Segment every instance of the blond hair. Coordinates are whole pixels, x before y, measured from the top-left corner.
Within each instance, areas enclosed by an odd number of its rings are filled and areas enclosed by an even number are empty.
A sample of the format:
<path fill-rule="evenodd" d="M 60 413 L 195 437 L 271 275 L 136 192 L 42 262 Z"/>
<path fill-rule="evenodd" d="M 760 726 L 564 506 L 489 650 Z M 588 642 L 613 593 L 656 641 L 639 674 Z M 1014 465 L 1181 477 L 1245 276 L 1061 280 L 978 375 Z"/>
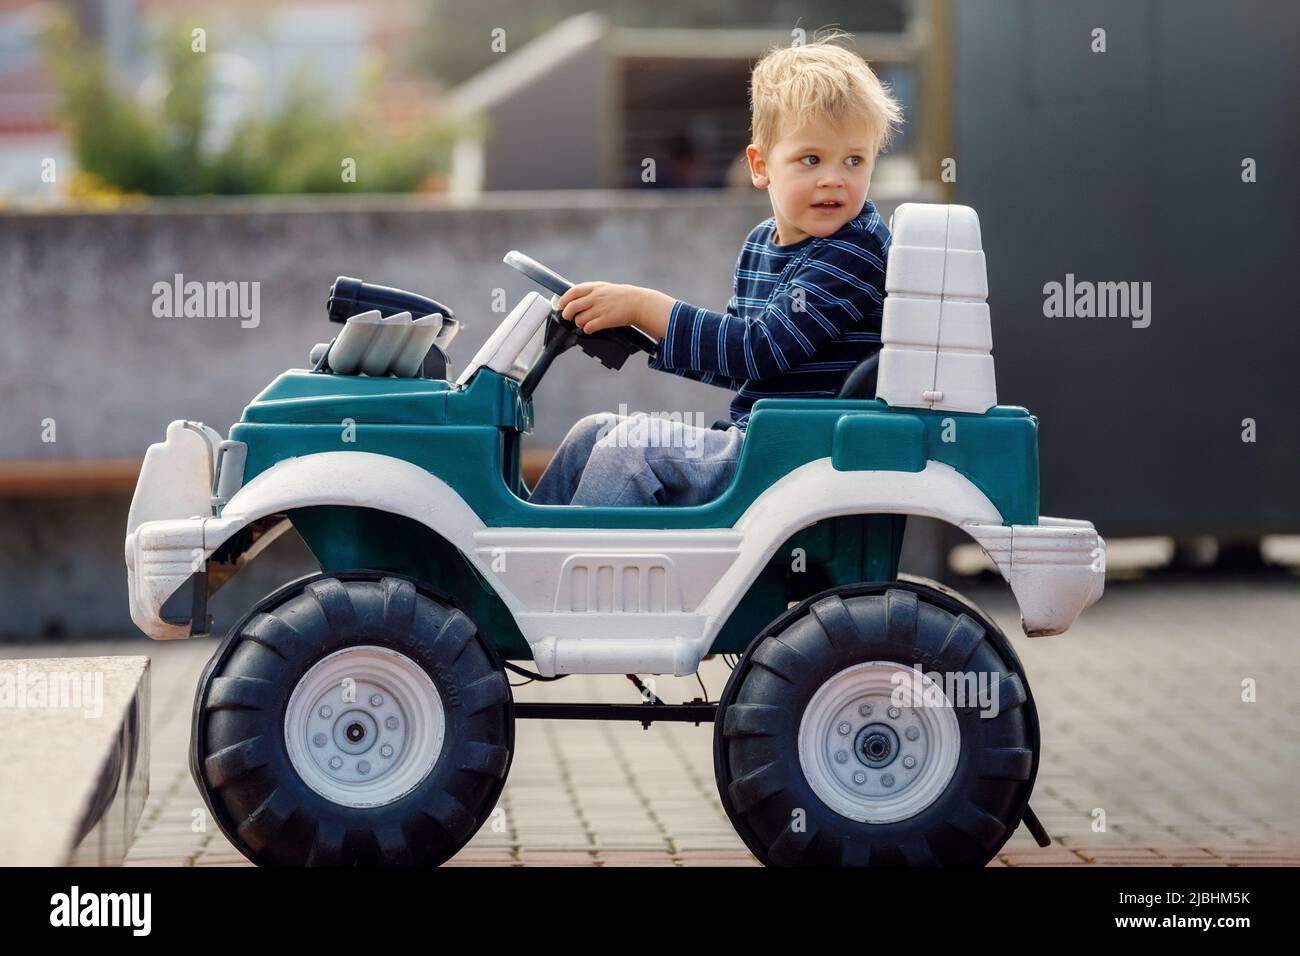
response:
<path fill-rule="evenodd" d="M 807 121 L 827 120 L 837 122 L 849 117 L 864 118 L 870 126 L 874 153 L 886 146 L 902 120 L 902 110 L 887 88 L 859 55 L 833 41 L 852 36 L 841 31 L 830 31 L 802 45 L 774 47 L 764 54 L 752 71 L 750 89 L 753 143 L 768 152 L 782 134 L 792 131 L 785 124 L 792 123 L 795 128 Z"/>

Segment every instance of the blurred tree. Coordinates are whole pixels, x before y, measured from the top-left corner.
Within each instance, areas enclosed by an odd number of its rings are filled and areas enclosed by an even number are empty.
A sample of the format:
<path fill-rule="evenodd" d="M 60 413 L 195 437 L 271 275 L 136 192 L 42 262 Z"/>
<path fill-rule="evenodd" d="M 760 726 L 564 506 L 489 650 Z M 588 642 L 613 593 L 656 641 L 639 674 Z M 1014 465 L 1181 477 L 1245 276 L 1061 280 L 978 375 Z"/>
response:
<path fill-rule="evenodd" d="M 902 32 L 910 21 L 914 0 L 709 0 L 708 4 L 695 0 L 495 0 L 426 0 L 428 28 L 412 40 L 412 54 L 420 67 L 450 85 L 461 82 L 491 64 L 498 55 L 490 49 L 491 30 L 505 29 L 509 52 L 517 49 L 568 17 L 590 11 L 602 12 L 615 26 L 677 28 L 768 28 L 790 30 L 799 25 L 811 35 L 817 28 L 834 25 L 852 32 Z"/>
<path fill-rule="evenodd" d="M 81 37 L 73 17 L 55 10 L 45 35 L 45 51 L 61 93 L 61 108 L 77 163 L 89 182 L 100 182 L 117 192 L 168 195 L 413 191 L 446 174 L 454 129 L 428 121 L 400 137 L 389 134 L 362 110 L 357 116 L 337 116 L 321 94 L 299 81 L 279 109 L 268 115 L 249 109 L 222 143 L 205 147 L 211 125 L 209 56 L 192 52 L 188 31 L 164 30 L 160 50 L 165 91 L 158 104 L 148 104 L 122 90 L 101 50 Z M 355 178 L 343 174 L 348 160 L 354 164 Z"/>

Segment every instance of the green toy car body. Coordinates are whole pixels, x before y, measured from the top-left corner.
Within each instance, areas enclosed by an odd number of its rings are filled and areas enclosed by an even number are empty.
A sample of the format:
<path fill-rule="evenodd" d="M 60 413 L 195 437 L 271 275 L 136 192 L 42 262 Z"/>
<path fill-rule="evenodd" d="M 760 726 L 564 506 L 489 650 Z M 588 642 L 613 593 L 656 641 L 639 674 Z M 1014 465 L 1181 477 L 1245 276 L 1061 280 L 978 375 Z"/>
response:
<path fill-rule="evenodd" d="M 520 467 L 521 437 L 533 427 L 532 390 L 555 358 L 576 344 L 613 367 L 656 344 L 632 329 L 581 337 L 535 292 L 522 301 L 453 383 L 442 353 L 457 328 L 445 306 L 380 287 L 335 285 L 345 329 L 308 370 L 288 370 L 254 398 L 226 438 L 202 424 L 177 420 L 146 458 L 128 523 L 127 560 L 133 619 L 151 637 L 169 640 L 207 631 L 206 599 L 283 531 L 293 527 L 319 562 L 322 572 L 271 594 L 233 628 L 208 666 L 195 705 L 193 773 L 223 831 L 253 860 L 270 863 L 439 863 L 461 848 L 491 811 L 509 768 L 515 716 L 715 720 L 719 794 L 746 844 L 766 863 L 984 863 L 1026 818 L 1038 753 L 1038 725 L 1022 669 L 1006 638 L 977 608 L 938 585 L 898 577 L 899 552 L 908 515 L 943 519 L 970 535 L 994 560 L 1019 602 L 1027 635 L 1060 634 L 1103 591 L 1105 543 L 1088 522 L 1039 516 L 1037 420 L 1021 407 L 996 405 L 977 219 L 964 207 L 902 206 L 896 214 L 878 385 L 833 399 L 762 399 L 754 405 L 734 480 L 720 497 L 700 506 L 633 508 L 531 505 Z M 671 706 L 655 698 L 625 707 L 514 705 L 504 671 L 524 661 L 540 674 L 691 674 L 708 654 L 743 654 L 720 701 Z M 996 711 L 928 693 L 954 673 L 995 688 Z M 558 294 L 568 283 L 515 252 L 506 260 Z M 438 308 L 423 318 L 395 311 L 406 301 Z M 445 363 L 431 378 L 426 351 Z M 912 673 L 914 699 L 897 698 Z"/>

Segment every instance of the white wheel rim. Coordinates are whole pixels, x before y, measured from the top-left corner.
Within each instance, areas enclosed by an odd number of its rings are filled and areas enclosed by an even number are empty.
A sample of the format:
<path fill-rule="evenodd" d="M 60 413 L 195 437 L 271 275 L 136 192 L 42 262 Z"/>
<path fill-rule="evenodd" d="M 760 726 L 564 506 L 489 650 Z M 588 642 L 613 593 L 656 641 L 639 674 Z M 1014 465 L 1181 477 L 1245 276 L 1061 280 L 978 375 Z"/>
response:
<path fill-rule="evenodd" d="M 436 763 L 446 732 L 444 707 L 435 685 L 422 668 L 404 654 L 374 645 L 342 649 L 318 661 L 298 682 L 289 699 L 284 721 L 285 741 L 290 762 L 304 783 L 317 793 L 335 803 L 358 808 L 379 806 L 395 801 L 417 787 Z"/>
<path fill-rule="evenodd" d="M 955 771 L 960 751 L 960 731 L 955 712 L 939 684 L 912 668 L 888 660 L 856 664 L 833 675 L 812 696 L 801 719 L 798 740 L 800 766 L 815 795 L 837 814 L 860 823 L 887 824 L 912 817 L 933 803 L 946 788 Z M 895 697 L 901 681 L 902 697 Z"/>

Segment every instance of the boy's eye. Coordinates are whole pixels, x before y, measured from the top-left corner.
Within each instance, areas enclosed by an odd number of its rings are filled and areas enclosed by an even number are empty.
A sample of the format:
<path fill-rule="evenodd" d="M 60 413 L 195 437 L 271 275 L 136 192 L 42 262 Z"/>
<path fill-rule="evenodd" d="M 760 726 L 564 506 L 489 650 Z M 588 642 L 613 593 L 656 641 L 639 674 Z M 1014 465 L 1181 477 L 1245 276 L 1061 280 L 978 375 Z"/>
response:
<path fill-rule="evenodd" d="M 820 160 L 816 155 L 810 154 L 801 157 L 800 162 L 808 166 L 814 166 L 818 164 Z"/>
<path fill-rule="evenodd" d="M 863 160 L 861 156 L 854 155 L 847 158 L 846 162 L 851 166 L 858 166 L 862 164 Z"/>

